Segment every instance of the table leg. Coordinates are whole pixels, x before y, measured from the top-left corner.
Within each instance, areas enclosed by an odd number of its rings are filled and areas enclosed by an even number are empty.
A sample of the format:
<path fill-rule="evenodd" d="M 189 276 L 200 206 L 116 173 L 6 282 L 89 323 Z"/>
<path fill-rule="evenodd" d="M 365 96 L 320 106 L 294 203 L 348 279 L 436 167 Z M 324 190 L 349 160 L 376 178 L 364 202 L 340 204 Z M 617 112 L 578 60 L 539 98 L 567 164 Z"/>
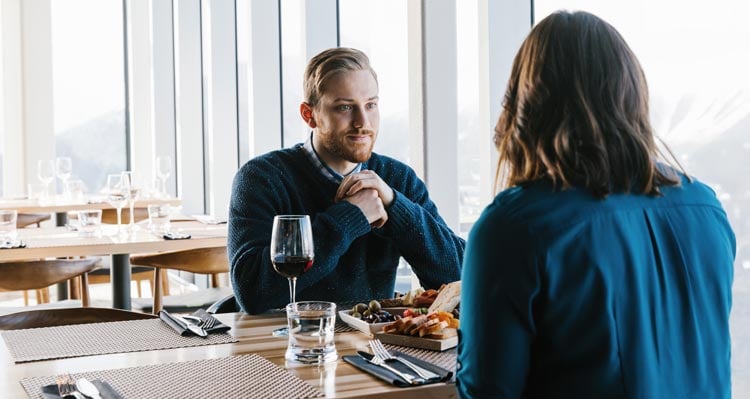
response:
<path fill-rule="evenodd" d="M 112 262 L 111 269 L 111 280 L 112 290 L 113 308 L 127 310 L 131 310 L 131 295 L 130 291 L 131 271 L 128 254 L 114 254 L 110 257 Z"/>
<path fill-rule="evenodd" d="M 66 300 L 70 298 L 69 297 L 68 282 L 64 281 L 56 284 L 57 288 L 57 297 L 58 301 Z M 56 212 L 55 215 L 56 226 L 65 226 L 67 223 L 67 212 Z"/>

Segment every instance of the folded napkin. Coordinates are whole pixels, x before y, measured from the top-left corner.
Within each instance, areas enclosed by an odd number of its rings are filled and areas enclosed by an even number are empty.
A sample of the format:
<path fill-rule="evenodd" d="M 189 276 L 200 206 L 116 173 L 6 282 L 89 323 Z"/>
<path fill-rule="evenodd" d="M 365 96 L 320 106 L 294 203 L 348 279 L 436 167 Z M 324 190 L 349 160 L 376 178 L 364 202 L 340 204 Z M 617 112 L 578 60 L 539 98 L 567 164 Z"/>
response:
<path fill-rule="evenodd" d="M 165 310 L 161 310 L 159 314 L 160 319 L 175 330 L 178 333 L 183 336 L 193 333 L 184 325 L 182 321 L 175 318 L 175 317 Z M 230 330 L 230 327 L 222 323 L 204 310 L 200 309 L 193 313 L 193 316 L 200 318 L 202 320 L 206 320 L 210 318 L 215 320 L 214 326 L 205 330 L 208 334 L 217 333 L 222 333 Z"/>
<path fill-rule="evenodd" d="M 123 397 L 116 391 L 106 382 L 95 379 L 96 380 L 91 381 L 98 390 L 102 399 L 123 399 Z M 42 394 L 45 399 L 60 399 L 61 397 L 59 393 L 58 387 L 55 383 L 41 387 Z"/>
<path fill-rule="evenodd" d="M 373 375 L 378 378 L 398 387 L 409 387 L 414 385 L 407 384 L 404 380 L 390 371 L 380 366 L 371 363 L 360 356 L 356 355 L 343 356 L 344 360 L 359 369 Z M 438 382 L 443 382 L 448 381 L 453 377 L 453 372 L 434 365 L 412 356 L 396 351 L 391 351 L 392 355 L 402 357 L 423 368 L 438 374 L 441 378 L 425 381 L 422 385 Z M 389 361 L 388 365 L 400 371 L 408 373 L 416 376 L 416 373 L 401 363 L 396 361 Z"/>
<path fill-rule="evenodd" d="M 25 248 L 26 246 L 25 242 L 24 242 L 20 240 L 4 240 L 0 241 L 0 249 L 10 249 L 21 248 Z"/>
<path fill-rule="evenodd" d="M 188 234 L 179 232 L 167 232 L 162 235 L 163 239 L 170 240 L 175 240 L 190 239 L 192 235 Z"/>

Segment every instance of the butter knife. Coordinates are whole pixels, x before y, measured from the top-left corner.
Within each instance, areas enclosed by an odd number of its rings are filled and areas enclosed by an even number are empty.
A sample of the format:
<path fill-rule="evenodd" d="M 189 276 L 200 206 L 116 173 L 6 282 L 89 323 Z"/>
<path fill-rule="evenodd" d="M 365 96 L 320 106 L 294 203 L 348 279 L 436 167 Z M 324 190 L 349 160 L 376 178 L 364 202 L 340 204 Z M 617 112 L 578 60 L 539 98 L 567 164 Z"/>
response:
<path fill-rule="evenodd" d="M 180 315 L 174 314 L 172 314 L 173 317 L 178 320 L 182 323 L 185 324 L 188 329 L 189 330 L 195 334 L 201 337 L 207 337 L 207 332 L 202 328 L 190 322 Z"/>

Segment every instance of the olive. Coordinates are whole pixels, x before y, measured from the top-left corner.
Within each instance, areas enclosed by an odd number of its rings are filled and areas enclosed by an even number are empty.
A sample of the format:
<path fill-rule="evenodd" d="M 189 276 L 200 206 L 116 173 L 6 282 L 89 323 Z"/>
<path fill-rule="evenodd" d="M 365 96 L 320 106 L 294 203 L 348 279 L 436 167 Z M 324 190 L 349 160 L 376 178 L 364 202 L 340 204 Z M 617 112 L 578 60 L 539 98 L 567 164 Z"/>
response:
<path fill-rule="evenodd" d="M 362 314 L 358 312 L 354 312 L 350 315 L 355 318 L 360 319 L 362 318 Z"/>
<path fill-rule="evenodd" d="M 355 305 L 353 309 L 353 312 L 362 313 L 369 308 L 368 307 L 366 304 L 362 303 L 359 303 Z"/>
<path fill-rule="evenodd" d="M 369 303 L 369 310 L 372 312 L 378 312 L 381 310 L 381 306 L 379 302 L 376 300 L 371 300 Z"/>
<path fill-rule="evenodd" d="M 368 317 L 372 316 L 372 312 L 368 309 L 367 309 L 362 312 L 362 317 L 368 318 Z"/>

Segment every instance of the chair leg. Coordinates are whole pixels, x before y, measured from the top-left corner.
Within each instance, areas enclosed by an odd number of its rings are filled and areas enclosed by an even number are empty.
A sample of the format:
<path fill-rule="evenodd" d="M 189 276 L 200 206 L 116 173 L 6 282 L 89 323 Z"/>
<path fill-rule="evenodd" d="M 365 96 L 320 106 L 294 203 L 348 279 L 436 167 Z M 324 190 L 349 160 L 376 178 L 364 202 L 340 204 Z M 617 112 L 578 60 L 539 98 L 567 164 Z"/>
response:
<path fill-rule="evenodd" d="M 162 281 L 162 290 L 163 296 L 169 296 L 170 294 L 169 280 L 168 271 L 167 269 L 161 269 Z"/>
<path fill-rule="evenodd" d="M 36 289 L 37 304 L 41 304 L 48 303 L 49 301 L 49 289 L 50 288 L 47 287 L 40 289 Z"/>
<path fill-rule="evenodd" d="M 139 280 L 134 280 L 136 281 L 137 293 L 138 298 L 141 298 L 142 296 L 141 285 L 141 281 Z"/>
<path fill-rule="evenodd" d="M 154 279 L 155 281 L 154 286 L 155 288 L 153 298 L 153 305 L 152 314 L 158 314 L 162 307 L 162 272 L 161 268 L 154 268 Z"/>
<path fill-rule="evenodd" d="M 24 306 L 28 306 L 29 304 L 29 297 L 28 290 L 24 290 L 23 293 L 24 302 Z"/>
<path fill-rule="evenodd" d="M 79 283 L 81 278 L 77 276 L 68 280 L 69 290 L 71 299 L 81 299 L 81 295 Z"/>
<path fill-rule="evenodd" d="M 82 307 L 89 307 L 90 305 L 89 291 L 88 282 L 88 277 L 86 273 L 85 273 L 80 276 L 81 285 L 80 289 L 81 293 Z"/>
<path fill-rule="evenodd" d="M 210 284 L 212 288 L 216 288 L 219 287 L 219 274 L 217 273 L 213 273 L 210 275 L 211 283 L 212 284 Z"/>

